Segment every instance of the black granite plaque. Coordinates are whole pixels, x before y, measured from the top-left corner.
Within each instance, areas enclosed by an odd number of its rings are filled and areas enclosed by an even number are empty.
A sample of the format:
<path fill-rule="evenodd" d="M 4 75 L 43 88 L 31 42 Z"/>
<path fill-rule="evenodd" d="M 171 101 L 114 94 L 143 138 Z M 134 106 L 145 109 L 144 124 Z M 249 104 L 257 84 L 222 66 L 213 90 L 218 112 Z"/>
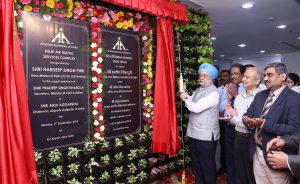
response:
<path fill-rule="evenodd" d="M 25 38 L 22 53 L 26 68 L 27 93 L 29 101 L 30 116 L 34 147 L 40 151 L 44 151 L 55 148 L 64 148 L 68 146 L 80 146 L 89 136 L 89 131 L 88 116 L 89 110 L 88 87 L 88 52 L 82 48 L 88 46 L 88 31 L 86 23 L 72 20 L 60 19 L 48 16 L 43 16 L 39 14 L 26 14 L 23 16 L 24 24 Z"/>
<path fill-rule="evenodd" d="M 102 28 L 103 33 L 102 37 L 106 54 L 106 56 L 103 62 L 104 80 L 104 84 L 103 88 L 104 94 L 103 100 L 104 106 L 104 116 L 106 128 L 106 137 L 109 138 L 121 136 L 123 135 L 137 133 L 141 131 L 141 102 L 142 98 L 141 93 L 141 75 L 140 54 L 141 50 L 140 41 L 140 34 L 135 32 L 109 28 Z"/>

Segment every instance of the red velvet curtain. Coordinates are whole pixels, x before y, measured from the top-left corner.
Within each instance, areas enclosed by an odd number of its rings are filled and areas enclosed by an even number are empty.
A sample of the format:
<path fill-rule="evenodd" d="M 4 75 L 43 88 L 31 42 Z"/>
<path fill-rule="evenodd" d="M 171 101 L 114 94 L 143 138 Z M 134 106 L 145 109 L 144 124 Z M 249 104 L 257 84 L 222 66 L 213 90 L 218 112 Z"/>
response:
<path fill-rule="evenodd" d="M 176 155 L 176 150 L 180 148 L 180 142 L 178 133 L 176 113 L 175 88 L 175 65 L 174 40 L 174 36 L 173 31 L 172 20 L 168 18 L 164 18 L 160 17 L 157 22 L 157 45 L 156 68 L 155 86 L 154 107 L 153 137 L 153 153 L 158 152 L 165 153 L 171 155 Z"/>
<path fill-rule="evenodd" d="M 34 184 L 38 183 L 37 180 L 35 164 L 33 153 L 33 148 L 27 98 L 26 93 L 25 78 L 22 60 L 21 56 L 20 45 L 13 15 L 13 0 L 1 0 L 0 11 L 0 80 L 0 184 Z"/>

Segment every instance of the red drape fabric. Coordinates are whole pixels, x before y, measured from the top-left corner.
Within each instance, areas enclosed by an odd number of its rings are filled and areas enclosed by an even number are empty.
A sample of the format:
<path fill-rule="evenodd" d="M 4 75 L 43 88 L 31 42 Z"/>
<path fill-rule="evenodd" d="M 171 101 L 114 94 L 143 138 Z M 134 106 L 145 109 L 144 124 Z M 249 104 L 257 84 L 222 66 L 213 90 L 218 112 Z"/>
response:
<path fill-rule="evenodd" d="M 156 16 L 169 18 L 173 20 L 176 20 L 182 22 L 188 22 L 189 20 L 187 13 L 186 7 L 184 4 L 176 2 L 170 2 L 166 0 L 102 0 L 108 2 L 124 7 L 142 12 Z"/>
<path fill-rule="evenodd" d="M 37 180 L 35 163 L 33 153 L 33 148 L 30 124 L 27 98 L 26 93 L 25 78 L 22 60 L 21 56 L 20 45 L 13 15 L 13 0 L 1 0 L 0 11 L 0 80 L 0 184 L 34 184 L 38 183 Z"/>
<path fill-rule="evenodd" d="M 157 45 L 156 68 L 155 84 L 154 105 L 154 111 L 153 134 L 153 152 L 156 153 L 156 152 L 165 153 L 170 155 L 175 155 L 178 148 L 180 148 L 180 142 L 178 133 L 176 113 L 175 88 L 175 63 L 174 38 L 173 31 L 172 20 L 167 18 L 159 18 L 157 22 Z"/>

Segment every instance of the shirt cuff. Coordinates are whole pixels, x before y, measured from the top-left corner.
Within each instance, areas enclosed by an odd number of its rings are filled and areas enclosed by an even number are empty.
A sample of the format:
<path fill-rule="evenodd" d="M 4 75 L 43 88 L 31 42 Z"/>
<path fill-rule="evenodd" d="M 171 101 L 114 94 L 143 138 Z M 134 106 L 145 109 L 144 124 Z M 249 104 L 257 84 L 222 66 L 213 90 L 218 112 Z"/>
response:
<path fill-rule="evenodd" d="M 287 164 L 289 169 L 292 174 L 293 175 L 294 175 L 291 169 L 288 161 L 290 159 L 287 159 Z"/>

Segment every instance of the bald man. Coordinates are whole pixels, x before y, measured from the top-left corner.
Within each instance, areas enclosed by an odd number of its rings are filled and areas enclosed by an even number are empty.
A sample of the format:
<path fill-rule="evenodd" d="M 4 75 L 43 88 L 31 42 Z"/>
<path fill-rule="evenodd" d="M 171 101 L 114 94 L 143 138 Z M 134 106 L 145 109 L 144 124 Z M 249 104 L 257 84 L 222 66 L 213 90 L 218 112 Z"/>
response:
<path fill-rule="evenodd" d="M 216 165 L 215 154 L 216 150 L 217 142 L 219 138 L 219 125 L 218 121 L 219 111 L 219 93 L 217 89 L 213 84 L 213 80 L 218 77 L 218 71 L 213 65 L 205 63 L 200 66 L 198 72 L 199 76 L 199 80 L 200 87 L 196 89 L 192 96 L 188 96 L 186 92 L 181 93 L 180 98 L 184 101 L 186 106 L 190 112 L 188 126 L 187 130 L 187 134 L 190 138 L 190 142 L 192 159 L 192 166 L 193 172 L 196 178 L 196 184 L 216 184 Z"/>
<path fill-rule="evenodd" d="M 236 136 L 234 141 L 234 145 L 235 165 L 234 164 L 235 172 L 235 182 L 238 184 L 255 184 L 255 178 L 253 172 L 253 165 L 250 158 L 250 145 L 251 131 L 244 124 L 242 120 L 243 113 L 244 114 L 252 102 L 256 94 L 262 90 L 258 87 L 262 78 L 262 75 L 258 67 L 248 67 L 245 72 L 242 80 L 244 85 L 245 91 L 239 94 L 236 98 L 234 102 L 234 109 L 228 104 L 224 107 L 228 115 L 228 119 L 231 124 L 235 126 Z"/>

